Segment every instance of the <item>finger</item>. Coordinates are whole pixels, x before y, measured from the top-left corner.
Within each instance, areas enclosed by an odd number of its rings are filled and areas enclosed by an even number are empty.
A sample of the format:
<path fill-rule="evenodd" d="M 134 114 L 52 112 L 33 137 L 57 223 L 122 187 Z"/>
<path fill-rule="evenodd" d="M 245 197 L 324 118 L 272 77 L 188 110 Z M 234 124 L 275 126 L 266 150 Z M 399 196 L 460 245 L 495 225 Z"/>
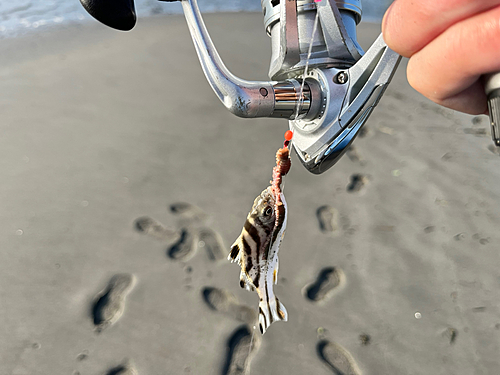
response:
<path fill-rule="evenodd" d="M 412 0 L 396 0 L 385 14 L 382 26 L 385 41 L 391 49 L 406 57 L 410 57 L 429 43 L 447 29 L 456 23 L 500 5 L 500 0 L 422 0 L 418 1 Z"/>
<path fill-rule="evenodd" d="M 410 58 L 407 70 L 408 80 L 415 89 L 432 100 L 444 103 L 464 92 L 479 79 L 482 74 L 500 71 L 500 6 L 458 23 L 449 28 L 425 47 Z M 477 101 L 485 99 L 481 94 L 473 103 L 474 111 L 479 111 Z M 477 87 L 474 92 L 478 95 Z"/>
<path fill-rule="evenodd" d="M 484 87 L 480 80 L 476 80 L 473 84 L 463 91 L 453 96 L 441 99 L 435 99 L 434 102 L 448 108 L 473 115 L 488 114 L 487 98 L 484 89 Z"/>

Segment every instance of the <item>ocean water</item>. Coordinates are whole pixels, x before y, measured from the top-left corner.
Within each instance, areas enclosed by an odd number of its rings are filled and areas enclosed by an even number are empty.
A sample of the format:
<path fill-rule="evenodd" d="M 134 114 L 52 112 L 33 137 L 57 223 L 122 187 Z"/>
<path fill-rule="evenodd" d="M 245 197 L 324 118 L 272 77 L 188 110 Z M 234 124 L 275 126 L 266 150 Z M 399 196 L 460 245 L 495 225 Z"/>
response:
<path fill-rule="evenodd" d="M 13 37 L 63 23 L 75 23 L 88 22 L 92 19 L 83 8 L 78 0 L 0 0 L 0 38 Z M 261 0 L 199 0 L 199 5 L 202 12 L 239 11 L 261 11 Z M 168 3 L 155 0 L 135 0 L 137 17 L 141 18 L 159 14 L 182 13 L 180 3 Z M 363 21 L 378 22 L 381 18 L 385 10 L 393 0 L 364 0 L 363 5 Z"/>

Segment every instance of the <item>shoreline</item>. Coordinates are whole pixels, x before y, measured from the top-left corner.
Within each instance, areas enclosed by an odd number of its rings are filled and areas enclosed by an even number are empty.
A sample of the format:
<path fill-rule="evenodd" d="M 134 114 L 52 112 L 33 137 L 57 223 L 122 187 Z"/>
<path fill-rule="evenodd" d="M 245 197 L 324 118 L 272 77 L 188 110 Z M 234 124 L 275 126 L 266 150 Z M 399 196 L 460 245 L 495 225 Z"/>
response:
<path fill-rule="evenodd" d="M 62 17 L 54 17 L 50 22 L 44 19 L 40 21 L 36 21 L 32 23 L 23 23 L 20 21 L 15 29 L 0 29 L 0 42 L 7 40 L 26 37 L 31 37 L 37 34 L 44 33 L 50 33 L 67 28 L 76 27 L 87 27 L 91 23 L 101 23 L 92 17 L 82 8 L 81 13 L 74 17 L 66 20 Z M 137 22 L 151 18 L 161 18 L 174 16 L 180 16 L 184 17 L 182 10 L 180 8 L 178 11 L 170 12 L 166 12 L 155 14 L 138 14 L 137 18 Z M 246 13 L 261 14 L 260 10 L 210 10 L 208 11 L 202 11 L 202 15 L 209 14 L 236 14 Z M 380 16 L 364 15 L 361 24 L 380 24 L 382 20 Z"/>

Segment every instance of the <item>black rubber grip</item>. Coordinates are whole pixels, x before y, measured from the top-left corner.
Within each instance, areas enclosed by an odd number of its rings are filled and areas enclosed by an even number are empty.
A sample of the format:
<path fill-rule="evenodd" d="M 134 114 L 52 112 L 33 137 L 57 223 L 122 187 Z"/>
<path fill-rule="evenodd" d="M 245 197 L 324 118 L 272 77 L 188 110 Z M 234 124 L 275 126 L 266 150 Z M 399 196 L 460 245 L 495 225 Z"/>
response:
<path fill-rule="evenodd" d="M 96 19 L 106 25 L 113 28 L 124 31 L 129 31 L 136 25 L 136 14 L 133 0 L 79 0 L 88 13 Z"/>

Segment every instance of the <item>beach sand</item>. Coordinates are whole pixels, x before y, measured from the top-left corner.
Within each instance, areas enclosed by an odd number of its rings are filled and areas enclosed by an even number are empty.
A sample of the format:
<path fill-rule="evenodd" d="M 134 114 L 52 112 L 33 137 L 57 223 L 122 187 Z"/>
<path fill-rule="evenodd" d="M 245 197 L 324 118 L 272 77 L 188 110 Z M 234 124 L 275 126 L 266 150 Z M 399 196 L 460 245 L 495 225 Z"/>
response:
<path fill-rule="evenodd" d="M 498 253 L 500 218 L 500 153 L 492 147 L 487 118 L 459 114 L 431 103 L 407 85 L 404 60 L 390 86 L 353 149 L 333 168 L 319 177 L 306 172 L 294 154 L 292 169 L 285 179 L 285 191 L 289 209 L 288 228 L 280 253 L 279 283 L 274 290 L 288 310 L 289 322 L 273 324 L 263 337 L 252 327 L 259 302 L 256 295 L 239 288 L 239 267 L 224 258 L 239 233 L 254 199 L 269 183 L 276 153 L 288 123 L 274 119 L 243 120 L 232 116 L 218 101 L 202 74 L 183 16 L 142 19 L 131 33 L 116 32 L 97 23 L 63 28 L 0 42 L 0 107 L 2 112 L 0 146 L 0 335 L 0 374 L 238 374 L 495 374 L 500 366 L 500 259 Z M 245 79 L 267 79 L 271 43 L 262 28 L 262 14 L 209 14 L 205 20 L 222 57 L 231 71 Z M 359 26 L 359 39 L 365 48 L 379 33 L 380 25 L 368 24 Z"/>

